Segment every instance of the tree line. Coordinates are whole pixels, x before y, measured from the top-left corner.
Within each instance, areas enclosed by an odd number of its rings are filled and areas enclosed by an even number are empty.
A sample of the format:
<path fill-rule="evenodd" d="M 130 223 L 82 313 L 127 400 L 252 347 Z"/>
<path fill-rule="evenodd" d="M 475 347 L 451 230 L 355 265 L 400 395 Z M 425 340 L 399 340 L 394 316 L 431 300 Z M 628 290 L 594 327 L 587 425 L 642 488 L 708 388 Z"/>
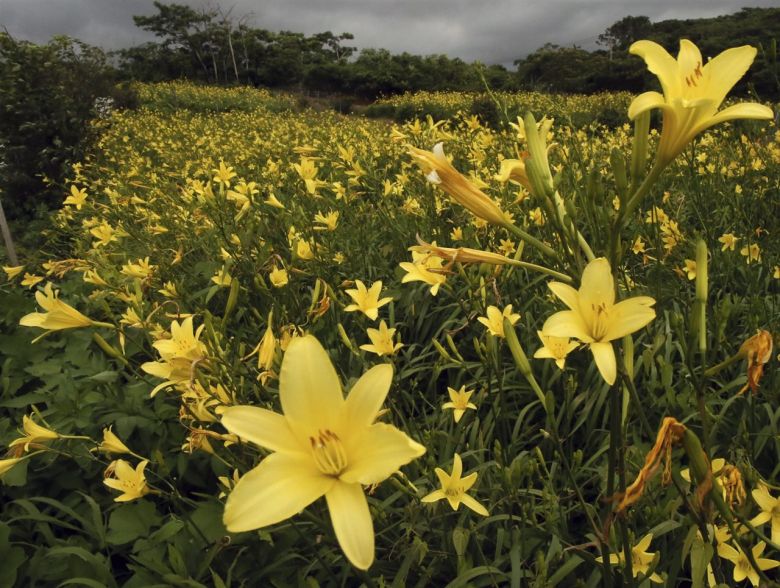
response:
<path fill-rule="evenodd" d="M 578 47 L 547 43 L 533 53 L 514 62 L 514 71 L 500 65 L 484 65 L 442 55 L 395 54 L 383 49 L 364 49 L 358 52 L 351 44 L 353 34 L 325 32 L 311 35 L 287 31 L 275 32 L 251 26 L 248 16 L 236 17 L 220 8 L 197 10 L 186 5 L 155 2 L 156 15 L 133 17 L 137 27 L 154 33 L 160 40 L 116 52 L 119 71 L 126 77 L 148 82 L 183 77 L 208 83 L 236 83 L 319 92 L 344 93 L 369 99 L 407 91 L 434 90 L 480 91 L 486 83 L 493 89 L 510 91 L 528 89 L 561 92 L 594 92 L 610 90 L 640 91 L 653 81 L 640 59 L 627 54 L 630 43 L 641 38 L 655 40 L 675 54 L 680 37 L 695 42 L 706 56 L 712 56 L 729 47 L 748 43 L 760 48 L 756 63 L 738 91 L 752 90 L 765 99 L 780 96 L 775 40 L 780 36 L 780 8 L 745 8 L 736 14 L 704 19 L 652 21 L 646 16 L 628 16 L 612 24 L 598 39 L 599 49 L 591 51 Z"/>

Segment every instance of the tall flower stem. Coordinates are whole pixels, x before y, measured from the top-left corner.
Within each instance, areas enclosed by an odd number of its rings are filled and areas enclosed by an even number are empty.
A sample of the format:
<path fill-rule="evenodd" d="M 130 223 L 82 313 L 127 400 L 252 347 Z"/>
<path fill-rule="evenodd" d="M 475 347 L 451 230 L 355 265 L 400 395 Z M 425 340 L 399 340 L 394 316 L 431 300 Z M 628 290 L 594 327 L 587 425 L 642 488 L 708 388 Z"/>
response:
<path fill-rule="evenodd" d="M 555 259 L 559 259 L 558 253 L 553 249 L 528 233 L 515 225 L 510 223 L 503 225 L 503 226 L 517 237 L 535 248 L 548 257 Z"/>
<path fill-rule="evenodd" d="M 610 238 L 610 260 L 613 267 L 617 267 L 619 259 L 619 251 L 620 233 L 641 202 L 659 178 L 666 165 L 661 165 L 657 161 L 641 184 L 628 200 L 625 206 L 621 207 L 615 220 Z"/>

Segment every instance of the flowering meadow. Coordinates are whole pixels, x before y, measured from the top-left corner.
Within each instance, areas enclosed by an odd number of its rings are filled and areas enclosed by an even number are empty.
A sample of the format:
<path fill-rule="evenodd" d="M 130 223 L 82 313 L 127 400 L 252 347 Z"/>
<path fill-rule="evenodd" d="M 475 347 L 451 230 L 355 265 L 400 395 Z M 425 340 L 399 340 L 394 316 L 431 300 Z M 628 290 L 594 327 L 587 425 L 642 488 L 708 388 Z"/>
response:
<path fill-rule="evenodd" d="M 405 122 L 299 109 L 292 99 L 248 88 L 219 89 L 180 82 L 138 86 L 142 106 L 93 120 L 89 154 L 74 165 L 41 249 L 0 273 L 0 586 L 85 586 L 717 586 L 771 585 L 780 578 L 780 379 L 776 345 L 780 328 L 780 137 L 775 106 L 726 96 L 754 61 L 754 48 L 732 48 L 704 65 L 695 45 L 683 40 L 677 58 L 647 40 L 631 46 L 660 80 L 660 89 L 635 96 L 485 96 L 505 118 L 491 125 L 470 110 L 471 97 L 452 94 L 399 98 L 422 109 Z"/>

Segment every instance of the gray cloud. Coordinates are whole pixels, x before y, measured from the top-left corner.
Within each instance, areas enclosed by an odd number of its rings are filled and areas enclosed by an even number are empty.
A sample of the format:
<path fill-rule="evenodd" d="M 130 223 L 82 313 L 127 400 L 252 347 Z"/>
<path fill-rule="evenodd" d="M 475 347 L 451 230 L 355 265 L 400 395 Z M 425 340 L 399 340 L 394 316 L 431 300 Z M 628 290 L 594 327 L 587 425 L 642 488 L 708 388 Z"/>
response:
<path fill-rule="evenodd" d="M 249 14 L 249 23 L 259 28 L 296 31 L 308 34 L 329 30 L 335 33 L 348 32 L 355 34 L 353 44 L 361 48 L 385 48 L 391 51 L 424 54 L 442 53 L 469 61 L 510 64 L 514 59 L 525 56 L 547 42 L 593 48 L 598 35 L 614 22 L 627 15 L 647 15 L 654 21 L 674 18 L 679 19 L 715 16 L 739 11 L 745 0 L 693 0 L 682 3 L 678 0 L 550 0 L 532 3 L 514 0 L 272 0 L 226 0 L 222 3 L 235 19 Z M 0 25 L 16 37 L 43 43 L 55 34 L 65 34 L 108 49 L 126 47 L 155 39 L 152 35 L 135 27 L 132 15 L 156 13 L 152 0 L 0 0 Z M 777 0 L 752 0 L 753 6 L 777 6 Z M 198 9 L 209 5 L 201 1 L 178 0 Z"/>

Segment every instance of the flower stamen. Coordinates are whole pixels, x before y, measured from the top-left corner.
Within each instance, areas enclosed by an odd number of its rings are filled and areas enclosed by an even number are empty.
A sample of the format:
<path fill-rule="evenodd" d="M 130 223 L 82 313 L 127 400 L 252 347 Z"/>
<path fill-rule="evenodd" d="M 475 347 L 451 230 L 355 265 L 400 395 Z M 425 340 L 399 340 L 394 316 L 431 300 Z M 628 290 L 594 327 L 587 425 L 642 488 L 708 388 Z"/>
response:
<path fill-rule="evenodd" d="M 319 470 L 324 474 L 331 476 L 338 476 L 347 468 L 347 457 L 342 443 L 337 435 L 328 429 L 319 432 L 318 436 L 309 438 L 311 443 L 314 460 Z"/>

